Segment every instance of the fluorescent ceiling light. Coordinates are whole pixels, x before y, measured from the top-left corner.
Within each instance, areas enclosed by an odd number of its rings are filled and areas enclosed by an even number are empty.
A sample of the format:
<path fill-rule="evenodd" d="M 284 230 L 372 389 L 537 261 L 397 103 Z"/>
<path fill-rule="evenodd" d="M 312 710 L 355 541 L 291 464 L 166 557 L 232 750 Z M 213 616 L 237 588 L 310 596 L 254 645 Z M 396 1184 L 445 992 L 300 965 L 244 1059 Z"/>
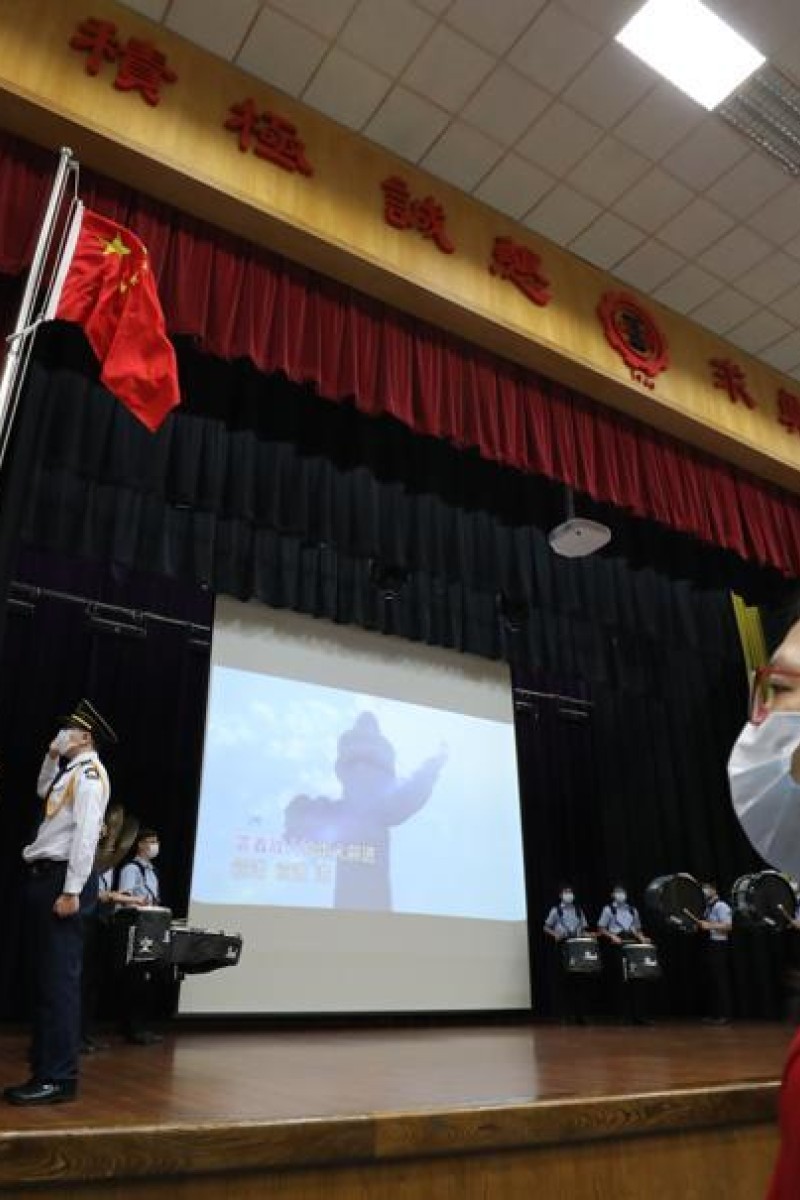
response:
<path fill-rule="evenodd" d="M 765 62 L 765 58 L 756 49 L 698 0 L 648 0 L 617 36 L 616 40 L 708 110 L 713 109 Z"/>

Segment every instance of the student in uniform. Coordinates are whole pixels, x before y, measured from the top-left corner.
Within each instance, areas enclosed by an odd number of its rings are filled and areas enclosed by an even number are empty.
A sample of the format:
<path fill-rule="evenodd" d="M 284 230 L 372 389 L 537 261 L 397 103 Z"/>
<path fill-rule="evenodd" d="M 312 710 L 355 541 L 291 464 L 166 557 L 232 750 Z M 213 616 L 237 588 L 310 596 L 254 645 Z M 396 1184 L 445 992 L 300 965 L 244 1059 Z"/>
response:
<path fill-rule="evenodd" d="M 45 754 L 37 784 L 38 795 L 45 803 L 45 814 L 34 840 L 22 852 L 27 871 L 26 912 L 34 972 L 33 1040 L 30 1055 L 32 1074 L 27 1083 L 5 1088 L 4 1098 L 14 1105 L 41 1105 L 73 1100 L 77 1095 L 81 1025 L 81 986 L 84 923 L 83 916 L 97 904 L 97 878 L 92 866 L 110 791 L 108 776 L 97 752 L 98 741 L 116 742 L 114 731 L 93 705 L 82 699 L 64 723 Z"/>
<path fill-rule="evenodd" d="M 579 1024 L 586 1024 L 587 992 L 588 981 L 566 970 L 560 952 L 560 943 L 569 938 L 585 935 L 588 931 L 588 923 L 583 909 L 577 904 L 574 889 L 571 884 L 565 882 L 560 889 L 558 903 L 551 908 L 544 923 L 544 933 L 558 950 L 558 961 L 554 963 L 551 973 L 554 1012 L 563 1021 L 571 1020 Z"/>
<path fill-rule="evenodd" d="M 160 1042 L 164 1039 L 149 1027 L 150 1017 L 154 1002 L 156 978 L 153 968 L 144 964 L 131 964 L 123 968 L 120 976 L 123 1036 L 130 1044 L 147 1046 Z M 160 905 L 160 887 L 158 875 L 153 864 L 158 856 L 160 848 L 157 832 L 149 827 L 139 830 L 135 857 L 121 869 L 118 891 L 126 895 L 128 904 L 155 906 Z"/>
<path fill-rule="evenodd" d="M 622 947 L 625 942 L 635 941 L 645 943 L 649 941 L 643 932 L 639 913 L 636 907 L 629 902 L 627 892 L 623 884 L 617 882 L 612 889 L 610 903 L 605 905 L 598 920 L 598 931 L 609 947 L 609 972 L 614 993 L 614 1006 L 619 1016 L 632 1024 L 643 1025 L 653 1024 L 645 1012 L 645 999 L 640 981 L 626 981 L 623 965 Z"/>
<path fill-rule="evenodd" d="M 711 1010 L 705 1019 L 706 1024 L 725 1025 L 730 1023 L 733 1012 L 730 953 L 730 937 L 732 929 L 732 911 L 729 905 L 720 898 L 716 884 L 712 881 L 706 881 L 702 885 L 706 905 L 703 918 L 698 928 L 709 936 L 705 946 L 705 955 Z"/>

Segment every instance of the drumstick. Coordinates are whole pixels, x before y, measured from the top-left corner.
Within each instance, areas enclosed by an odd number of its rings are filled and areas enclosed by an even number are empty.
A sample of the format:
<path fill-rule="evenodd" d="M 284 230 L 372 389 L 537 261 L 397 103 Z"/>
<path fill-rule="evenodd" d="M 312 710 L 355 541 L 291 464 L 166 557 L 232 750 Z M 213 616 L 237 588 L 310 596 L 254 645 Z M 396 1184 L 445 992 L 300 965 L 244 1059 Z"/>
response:
<path fill-rule="evenodd" d="M 698 925 L 702 923 L 700 918 L 697 917 L 686 908 L 681 909 L 683 913 L 691 919 L 694 923 Z"/>

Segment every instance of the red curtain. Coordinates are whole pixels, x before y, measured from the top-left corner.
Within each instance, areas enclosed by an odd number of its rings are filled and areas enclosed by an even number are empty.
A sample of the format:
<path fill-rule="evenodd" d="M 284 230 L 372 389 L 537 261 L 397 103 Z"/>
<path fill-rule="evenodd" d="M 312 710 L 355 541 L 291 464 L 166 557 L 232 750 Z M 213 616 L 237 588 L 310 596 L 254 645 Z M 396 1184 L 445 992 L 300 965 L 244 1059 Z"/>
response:
<path fill-rule="evenodd" d="M 592 402 L 588 398 L 480 350 L 419 321 L 108 180 L 82 172 L 81 193 L 88 206 L 131 227 L 149 248 L 170 333 L 192 335 L 207 352 L 226 359 L 248 358 L 264 372 L 282 371 L 295 382 L 310 382 L 329 400 L 351 399 L 365 413 L 391 415 L 419 433 L 445 439 L 504 465 L 561 481 L 581 491 L 794 576 L 800 576 L 800 499 Z M 0 272 L 15 276 L 29 264 L 56 157 L 0 133 Z"/>

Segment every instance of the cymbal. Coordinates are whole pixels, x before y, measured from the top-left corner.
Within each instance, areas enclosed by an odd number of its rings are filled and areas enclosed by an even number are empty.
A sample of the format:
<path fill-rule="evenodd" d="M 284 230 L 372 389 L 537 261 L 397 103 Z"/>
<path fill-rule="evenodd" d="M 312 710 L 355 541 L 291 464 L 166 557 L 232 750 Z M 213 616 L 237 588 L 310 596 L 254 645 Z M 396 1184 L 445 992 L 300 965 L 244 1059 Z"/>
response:
<path fill-rule="evenodd" d="M 122 805 L 112 805 L 106 815 L 106 833 L 98 844 L 93 867 L 99 874 L 119 864 L 134 844 L 139 830 L 139 820 L 132 814 L 126 814 Z"/>

